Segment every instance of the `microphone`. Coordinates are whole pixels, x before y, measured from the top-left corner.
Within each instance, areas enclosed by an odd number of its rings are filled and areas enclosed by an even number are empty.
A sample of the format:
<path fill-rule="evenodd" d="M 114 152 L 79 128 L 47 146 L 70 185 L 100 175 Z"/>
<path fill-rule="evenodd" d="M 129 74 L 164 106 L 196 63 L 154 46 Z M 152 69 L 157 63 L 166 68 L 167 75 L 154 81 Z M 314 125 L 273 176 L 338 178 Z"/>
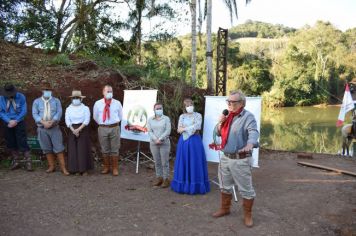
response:
<path fill-rule="evenodd" d="M 222 113 L 224 116 L 228 116 L 229 112 L 227 109 L 224 109 Z"/>

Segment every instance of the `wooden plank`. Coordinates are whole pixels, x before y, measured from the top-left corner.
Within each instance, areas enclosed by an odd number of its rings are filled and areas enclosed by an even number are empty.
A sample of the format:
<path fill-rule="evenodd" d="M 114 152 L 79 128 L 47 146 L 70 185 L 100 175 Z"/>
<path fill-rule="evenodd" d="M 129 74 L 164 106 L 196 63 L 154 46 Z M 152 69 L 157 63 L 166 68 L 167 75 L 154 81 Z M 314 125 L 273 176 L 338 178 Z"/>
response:
<path fill-rule="evenodd" d="M 296 162 L 300 165 L 316 168 L 325 170 L 332 171 L 339 173 L 346 174 L 344 175 L 349 175 L 355 177 L 356 177 L 356 173 L 355 172 L 347 171 L 335 168 L 315 164 L 306 162 Z"/>

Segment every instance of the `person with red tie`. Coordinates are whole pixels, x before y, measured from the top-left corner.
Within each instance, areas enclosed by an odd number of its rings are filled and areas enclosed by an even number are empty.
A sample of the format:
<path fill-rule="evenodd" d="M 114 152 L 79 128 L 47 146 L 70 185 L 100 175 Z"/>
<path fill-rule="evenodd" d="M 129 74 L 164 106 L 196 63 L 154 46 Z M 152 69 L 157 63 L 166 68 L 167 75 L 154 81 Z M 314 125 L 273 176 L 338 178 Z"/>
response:
<path fill-rule="evenodd" d="M 121 102 L 113 98 L 113 88 L 109 85 L 105 85 L 103 89 L 103 98 L 95 102 L 93 110 L 93 118 L 99 126 L 98 129 L 98 137 L 101 148 L 103 159 L 104 166 L 101 172 L 103 174 L 108 174 L 110 171 L 110 161 L 112 166 L 112 172 L 113 176 L 118 176 L 118 165 L 120 142 L 120 128 L 119 124 L 122 119 L 122 106 Z"/>

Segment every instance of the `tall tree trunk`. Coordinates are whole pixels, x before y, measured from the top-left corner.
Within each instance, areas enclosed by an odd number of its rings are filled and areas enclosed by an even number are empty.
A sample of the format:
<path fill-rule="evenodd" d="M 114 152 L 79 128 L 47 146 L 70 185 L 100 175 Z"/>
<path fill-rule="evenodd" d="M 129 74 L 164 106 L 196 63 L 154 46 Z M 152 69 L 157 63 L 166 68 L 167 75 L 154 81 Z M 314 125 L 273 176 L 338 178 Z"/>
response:
<path fill-rule="evenodd" d="M 191 26 L 192 39 L 191 43 L 192 48 L 191 63 L 191 80 L 194 87 L 196 83 L 196 55 L 197 51 L 196 32 L 196 0 L 191 0 L 190 7 L 192 21 Z"/>
<path fill-rule="evenodd" d="M 64 13 L 64 9 L 66 2 L 66 0 L 63 0 L 61 4 L 60 8 L 56 15 L 57 15 L 56 33 L 54 38 L 54 42 L 56 50 L 57 51 L 59 51 L 60 47 L 60 41 L 62 37 L 62 28 L 61 28 L 63 23 Z"/>
<path fill-rule="evenodd" d="M 206 51 L 207 63 L 207 75 L 208 91 L 211 93 L 213 93 L 214 80 L 213 79 L 213 64 L 212 59 L 213 61 L 212 46 L 212 35 L 211 31 L 212 23 L 212 0 L 207 0 L 207 27 L 207 47 Z"/>
<path fill-rule="evenodd" d="M 136 5 L 137 16 L 136 35 L 136 62 L 139 66 L 140 65 L 142 61 L 141 52 L 142 31 L 142 14 L 144 7 L 145 0 L 137 0 Z"/>

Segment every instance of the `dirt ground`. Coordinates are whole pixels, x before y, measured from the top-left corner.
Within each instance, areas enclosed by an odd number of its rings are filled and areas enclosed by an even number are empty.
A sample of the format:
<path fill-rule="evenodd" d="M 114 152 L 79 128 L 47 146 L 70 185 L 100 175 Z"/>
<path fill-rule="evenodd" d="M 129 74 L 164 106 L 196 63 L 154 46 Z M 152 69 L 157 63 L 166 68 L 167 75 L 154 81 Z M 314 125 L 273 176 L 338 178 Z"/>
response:
<path fill-rule="evenodd" d="M 233 203 L 231 215 L 214 220 L 210 215 L 219 205 L 219 189 L 213 184 L 211 192 L 205 195 L 180 195 L 168 189 L 154 188 L 150 186 L 154 178 L 154 170 L 141 164 L 138 175 L 135 172 L 135 166 L 128 162 L 120 163 L 120 176 L 100 175 L 98 168 L 88 176 L 62 176 L 59 171 L 52 174 L 46 174 L 43 167 L 38 167 L 35 171 L 30 173 L 23 170 L 9 171 L 5 168 L 0 169 L 0 235 L 166 235 L 314 235 L 356 235 L 356 178 L 340 174 L 297 165 L 297 153 L 262 150 L 260 154 L 260 168 L 253 170 L 254 184 L 257 194 L 253 211 L 255 225 L 250 230 L 243 225 L 240 196 L 238 203 Z M 356 171 L 356 159 L 329 155 L 313 154 L 313 160 L 301 160 L 351 171 Z M 209 162 L 209 176 L 213 179 L 217 172 L 217 165 Z"/>

